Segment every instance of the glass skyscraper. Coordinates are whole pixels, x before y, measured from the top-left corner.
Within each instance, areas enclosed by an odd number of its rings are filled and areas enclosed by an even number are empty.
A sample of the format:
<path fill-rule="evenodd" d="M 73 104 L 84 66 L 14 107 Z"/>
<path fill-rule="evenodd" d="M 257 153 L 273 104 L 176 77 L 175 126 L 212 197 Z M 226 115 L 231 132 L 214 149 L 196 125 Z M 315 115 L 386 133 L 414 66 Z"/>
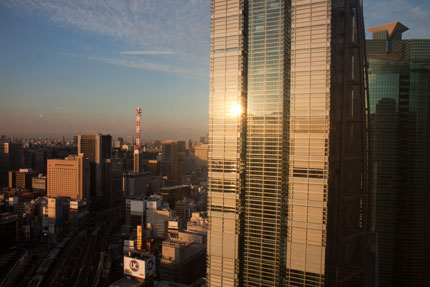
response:
<path fill-rule="evenodd" d="M 367 40 L 369 69 L 371 148 L 372 193 L 374 194 L 375 214 L 374 228 L 378 235 L 378 273 L 380 286 L 424 286 L 430 283 L 430 187 L 430 40 L 420 39 L 402 40 L 402 33 L 409 29 L 397 21 L 368 29 L 373 35 L 373 40 Z"/>
<path fill-rule="evenodd" d="M 210 72 L 209 149 L 208 153 L 209 169 L 209 183 L 208 214 L 210 221 L 210 230 L 208 234 L 208 274 L 211 286 L 236 286 L 239 279 L 240 266 L 239 257 L 243 251 L 240 249 L 241 243 L 240 232 L 243 210 L 244 154 L 244 142 L 245 134 L 247 81 L 247 36 L 246 29 L 247 25 L 245 15 L 247 2 L 242 0 L 224 1 L 212 1 L 211 10 L 211 45 Z"/>
<path fill-rule="evenodd" d="M 289 51 L 290 45 L 289 40 L 289 1 L 248 1 L 248 49 L 247 100 L 245 158 L 244 210 L 243 235 L 243 286 L 275 286 L 281 279 L 282 271 L 278 266 L 284 265 L 285 257 L 285 227 L 286 217 L 282 216 L 285 212 L 286 192 L 286 166 L 288 135 L 288 116 L 283 112 L 288 111 Z"/>
<path fill-rule="evenodd" d="M 361 6 L 358 0 L 341 1 L 337 0 L 211 0 L 211 47 L 209 135 L 208 261 L 207 274 L 209 286 L 367 286 L 372 279 L 369 248 L 371 241 L 368 198 L 366 117 L 365 108 L 366 83 L 365 70 L 365 48 Z"/>

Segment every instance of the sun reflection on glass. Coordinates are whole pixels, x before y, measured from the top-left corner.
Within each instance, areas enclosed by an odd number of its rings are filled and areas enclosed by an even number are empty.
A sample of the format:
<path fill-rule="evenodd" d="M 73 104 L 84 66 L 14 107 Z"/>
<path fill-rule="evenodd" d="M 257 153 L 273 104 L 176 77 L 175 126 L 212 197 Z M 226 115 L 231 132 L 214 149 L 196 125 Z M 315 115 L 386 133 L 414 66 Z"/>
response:
<path fill-rule="evenodd" d="M 232 106 L 231 109 L 231 114 L 234 116 L 238 116 L 242 114 L 242 107 L 240 105 L 236 104 Z"/>

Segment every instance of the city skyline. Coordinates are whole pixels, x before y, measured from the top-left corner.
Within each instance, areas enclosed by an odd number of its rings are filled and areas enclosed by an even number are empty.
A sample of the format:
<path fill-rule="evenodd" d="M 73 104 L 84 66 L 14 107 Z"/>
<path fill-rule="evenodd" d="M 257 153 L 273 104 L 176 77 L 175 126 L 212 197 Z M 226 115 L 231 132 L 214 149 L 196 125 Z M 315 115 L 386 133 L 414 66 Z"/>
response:
<path fill-rule="evenodd" d="M 430 1 L 423 0 L 0 0 L 0 273 L 0 286 L 45 286 L 154 287 L 177 286 L 212 287 L 343 287 L 428 286 L 430 274 L 430 119 Z"/>
<path fill-rule="evenodd" d="M 5 44 L 0 47 L 0 95 L 2 102 L 0 109 L 0 133 L 17 137 L 48 136 L 69 136 L 101 132 L 121 136 L 134 134 L 134 111 L 137 105 L 143 107 L 142 126 L 142 139 L 195 138 L 205 134 L 208 128 L 209 44 L 209 24 L 210 2 L 194 0 L 181 2 L 171 1 L 137 1 L 127 4 L 115 3 L 102 3 L 94 4 L 84 1 L 75 2 L 61 6 L 55 1 L 0 1 L 0 36 Z M 365 26 L 369 27 L 399 20 L 410 28 L 404 38 L 428 38 L 430 33 L 426 30 L 430 5 L 419 1 L 394 0 L 388 6 L 386 1 L 364 1 Z"/>

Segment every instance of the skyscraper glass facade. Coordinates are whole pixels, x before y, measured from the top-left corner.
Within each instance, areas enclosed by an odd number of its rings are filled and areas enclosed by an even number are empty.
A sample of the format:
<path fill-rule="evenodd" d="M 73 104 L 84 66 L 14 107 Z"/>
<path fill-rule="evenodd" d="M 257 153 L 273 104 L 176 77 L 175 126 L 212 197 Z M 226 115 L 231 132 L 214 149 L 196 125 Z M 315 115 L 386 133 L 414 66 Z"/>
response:
<path fill-rule="evenodd" d="M 290 139 L 288 217 L 287 256 L 287 286 L 301 283 L 307 286 L 322 286 L 324 281 L 325 257 L 327 234 L 327 209 L 329 169 L 328 160 L 329 153 L 331 66 L 331 17 L 332 5 L 331 0 L 309 2 L 293 1 L 292 9 L 291 54 L 291 99 L 290 120 L 291 124 Z"/>
<path fill-rule="evenodd" d="M 208 280 L 209 286 L 351 286 L 364 286 L 366 269 L 364 265 L 365 256 L 350 256 L 355 252 L 362 253 L 367 218 L 365 201 L 366 183 L 364 159 L 364 81 L 363 76 L 364 34 L 359 1 L 315 0 L 310 1 L 292 0 L 212 0 L 211 31 L 210 117 L 209 148 L 209 189 Z M 329 202 L 331 197 L 332 209 L 330 218 Z"/>
<path fill-rule="evenodd" d="M 243 139 L 243 122 L 245 118 L 246 92 L 246 38 L 245 7 L 246 1 L 240 0 L 213 0 L 211 6 L 211 41 L 210 64 L 210 90 L 208 170 L 209 178 L 208 215 L 209 219 L 208 238 L 208 265 L 207 274 L 210 286 L 237 286 L 239 279 L 239 245 L 241 202 L 243 171 L 242 149 Z"/>
<path fill-rule="evenodd" d="M 371 116 L 370 127 L 372 143 L 371 148 L 372 191 L 374 195 L 375 215 L 374 228 L 378 235 L 378 272 L 380 286 L 425 286 L 430 280 L 430 249 L 428 243 L 430 239 L 430 226 L 427 222 L 430 218 L 430 199 L 429 194 L 430 176 L 430 40 L 402 40 L 402 33 L 408 29 L 401 24 L 396 22 L 368 29 L 373 32 L 373 39 L 367 41 L 369 68 L 370 110 Z"/>
<path fill-rule="evenodd" d="M 247 107 L 246 159 L 243 233 L 244 239 L 243 280 L 244 286 L 276 286 L 280 281 L 281 271 L 279 267 L 284 260 L 285 242 L 285 212 L 286 186 L 286 173 L 285 156 L 287 156 L 286 144 L 288 140 L 287 130 L 288 126 L 289 56 L 289 19 L 289 1 L 274 1 L 250 0 L 248 14 L 248 84 Z"/>

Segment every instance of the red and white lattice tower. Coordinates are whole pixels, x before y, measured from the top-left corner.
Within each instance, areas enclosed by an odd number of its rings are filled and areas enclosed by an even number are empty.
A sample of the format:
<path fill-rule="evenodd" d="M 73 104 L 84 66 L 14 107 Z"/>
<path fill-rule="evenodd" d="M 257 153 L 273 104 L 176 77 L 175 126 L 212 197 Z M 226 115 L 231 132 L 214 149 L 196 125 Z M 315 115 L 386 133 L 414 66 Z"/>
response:
<path fill-rule="evenodd" d="M 136 110 L 136 147 L 135 149 L 139 151 L 140 151 L 140 116 L 142 112 L 142 110 L 139 106 Z"/>
<path fill-rule="evenodd" d="M 140 116 L 142 112 L 142 109 L 139 107 L 137 107 L 136 112 L 136 141 L 134 155 L 134 172 L 138 172 L 140 171 L 140 167 L 139 162 L 140 156 Z"/>

